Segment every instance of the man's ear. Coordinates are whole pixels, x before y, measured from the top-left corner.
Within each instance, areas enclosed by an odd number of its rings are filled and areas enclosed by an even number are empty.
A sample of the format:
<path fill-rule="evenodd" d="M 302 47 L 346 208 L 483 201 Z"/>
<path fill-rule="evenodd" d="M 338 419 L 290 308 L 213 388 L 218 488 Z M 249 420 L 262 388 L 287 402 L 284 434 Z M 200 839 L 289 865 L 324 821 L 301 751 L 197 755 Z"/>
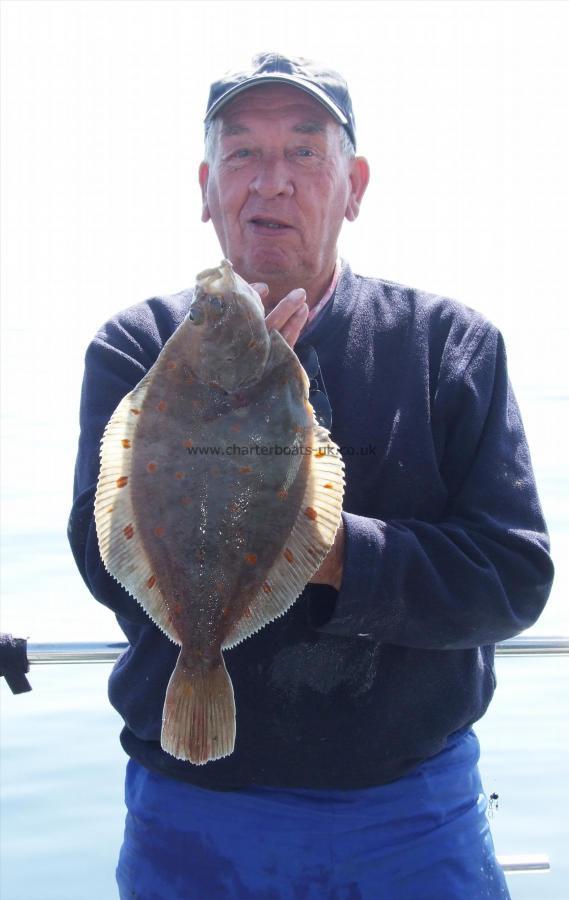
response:
<path fill-rule="evenodd" d="M 207 201 L 207 188 L 209 173 L 209 166 L 205 161 L 200 164 L 198 176 L 202 194 L 202 212 L 201 219 L 203 222 L 207 222 L 211 219 Z"/>
<path fill-rule="evenodd" d="M 345 213 L 345 218 L 349 221 L 354 221 L 358 216 L 362 199 L 369 182 L 370 174 L 370 169 L 366 157 L 355 157 L 350 162 L 350 193 Z"/>

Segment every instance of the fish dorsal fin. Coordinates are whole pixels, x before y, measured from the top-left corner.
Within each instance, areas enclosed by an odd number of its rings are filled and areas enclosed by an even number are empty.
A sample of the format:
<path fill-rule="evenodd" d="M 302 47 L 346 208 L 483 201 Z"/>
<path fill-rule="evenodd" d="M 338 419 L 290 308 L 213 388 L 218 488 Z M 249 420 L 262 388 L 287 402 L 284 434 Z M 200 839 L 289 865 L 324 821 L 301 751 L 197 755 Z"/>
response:
<path fill-rule="evenodd" d="M 158 627 L 177 644 L 181 643 L 175 624 L 169 614 L 137 530 L 130 488 L 131 466 L 139 414 L 144 402 L 149 382 L 149 372 L 132 392 L 126 395 L 117 407 L 106 427 L 102 438 L 100 455 L 101 463 L 95 501 L 95 521 L 101 556 L 106 570 L 136 599 Z"/>
<path fill-rule="evenodd" d="M 261 589 L 252 599 L 244 616 L 233 626 L 222 645 L 223 649 L 233 647 L 285 613 L 299 596 L 330 550 L 341 518 L 344 484 L 344 466 L 338 447 L 331 441 L 328 431 L 314 422 L 310 469 L 305 492 L 299 512 L 286 544 L 268 573 Z"/>

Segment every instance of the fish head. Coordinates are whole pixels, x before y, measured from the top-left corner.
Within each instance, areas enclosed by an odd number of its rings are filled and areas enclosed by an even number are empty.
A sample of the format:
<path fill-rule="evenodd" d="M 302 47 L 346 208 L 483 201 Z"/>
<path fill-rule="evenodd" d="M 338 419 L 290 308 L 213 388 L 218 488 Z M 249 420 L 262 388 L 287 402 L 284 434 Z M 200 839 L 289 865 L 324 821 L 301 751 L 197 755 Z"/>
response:
<path fill-rule="evenodd" d="M 254 383 L 261 378 L 266 365 L 270 349 L 270 340 L 265 321 L 265 311 L 259 296 L 234 270 L 229 260 L 222 260 L 219 267 L 205 270 L 198 274 L 193 299 L 186 319 L 190 344 L 190 365 L 195 374 L 203 383 L 214 383 L 227 391 L 233 391 Z"/>

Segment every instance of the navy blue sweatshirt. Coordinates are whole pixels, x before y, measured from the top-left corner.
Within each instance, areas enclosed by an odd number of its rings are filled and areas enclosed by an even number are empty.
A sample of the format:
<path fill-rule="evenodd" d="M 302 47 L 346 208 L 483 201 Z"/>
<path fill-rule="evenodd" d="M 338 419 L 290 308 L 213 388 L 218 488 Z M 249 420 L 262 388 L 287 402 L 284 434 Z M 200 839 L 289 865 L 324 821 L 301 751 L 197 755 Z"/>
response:
<path fill-rule="evenodd" d="M 88 349 L 81 402 L 81 429 L 68 537 L 79 569 L 94 597 L 114 611 L 130 645 L 115 665 L 109 680 L 109 699 L 126 722 L 120 740 L 127 753 L 147 767 L 206 788 L 228 790 L 251 784 L 320 788 L 358 788 L 393 781 L 445 747 L 449 735 L 471 725 L 483 715 L 494 691 L 493 645 L 533 625 L 544 607 L 554 575 L 522 421 L 508 380 L 503 337 L 484 317 L 456 302 L 382 280 L 357 276 L 345 262 L 335 293 L 304 339 L 316 348 L 333 412 L 332 438 L 342 449 L 346 467 L 344 568 L 341 589 L 309 584 L 290 612 L 224 655 L 234 688 L 237 713 L 237 742 L 232 756 L 200 766 L 175 759 L 161 750 L 159 739 L 166 687 L 179 650 L 156 628 L 136 601 L 105 571 L 99 555 L 93 513 L 102 431 L 118 403 L 142 378 L 188 310 L 192 291 L 152 299 L 127 309 L 102 326 Z"/>

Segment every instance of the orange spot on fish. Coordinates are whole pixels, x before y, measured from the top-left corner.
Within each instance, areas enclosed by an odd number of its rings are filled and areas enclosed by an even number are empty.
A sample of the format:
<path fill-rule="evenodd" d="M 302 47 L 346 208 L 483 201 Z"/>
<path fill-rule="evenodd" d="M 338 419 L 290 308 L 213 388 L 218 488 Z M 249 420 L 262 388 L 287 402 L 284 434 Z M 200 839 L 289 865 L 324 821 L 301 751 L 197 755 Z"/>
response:
<path fill-rule="evenodd" d="M 228 509 L 229 511 L 234 513 L 239 512 L 240 507 L 239 507 L 238 503 L 234 502 L 233 502 L 229 505 Z"/>
<path fill-rule="evenodd" d="M 230 426 L 230 431 L 234 433 L 238 433 L 241 429 L 241 425 L 239 423 L 235 423 Z"/>
<path fill-rule="evenodd" d="M 282 500 L 286 500 L 288 497 L 288 491 L 284 490 L 285 489 L 281 489 L 277 492 L 277 496 Z"/>
<path fill-rule="evenodd" d="M 250 553 L 246 553 L 248 554 L 245 554 L 244 558 L 247 564 L 252 566 L 256 565 L 258 559 L 256 554 Z"/>
<path fill-rule="evenodd" d="M 184 479 L 186 476 L 186 474 L 185 473 L 181 471 L 177 471 L 175 474 L 175 478 L 178 480 Z"/>
<path fill-rule="evenodd" d="M 134 533 L 134 529 L 131 523 L 122 530 L 124 534 L 127 539 L 131 539 L 133 537 Z"/>
<path fill-rule="evenodd" d="M 154 575 L 153 575 L 147 580 L 146 584 L 147 588 L 152 589 L 156 583 L 156 579 Z"/>
<path fill-rule="evenodd" d="M 174 605 L 174 612 L 176 616 L 180 616 L 182 612 L 182 606 L 183 605 L 178 602 L 177 601 Z"/>
<path fill-rule="evenodd" d="M 191 497 L 186 495 L 182 497 L 180 501 L 182 505 L 187 506 L 191 504 L 192 503 L 192 499 Z"/>
<path fill-rule="evenodd" d="M 249 342 L 248 347 L 251 348 L 251 349 L 257 346 L 257 341 L 254 339 L 253 339 Z"/>
<path fill-rule="evenodd" d="M 190 374 L 188 374 L 186 378 L 186 383 L 189 384 L 193 384 L 195 379 L 194 380 L 194 376 Z"/>
<path fill-rule="evenodd" d="M 333 485 L 330 483 L 325 483 L 323 486 L 324 488 L 329 489 L 333 489 Z"/>
<path fill-rule="evenodd" d="M 114 508 L 115 507 L 111 506 L 107 508 L 106 512 L 110 514 L 113 510 Z"/>
<path fill-rule="evenodd" d="M 286 548 L 283 554 L 286 560 L 290 563 L 294 562 L 294 557 L 290 549 Z"/>
<path fill-rule="evenodd" d="M 220 582 L 219 580 L 215 582 L 215 589 L 221 594 L 225 592 L 225 585 L 221 580 Z"/>
<path fill-rule="evenodd" d="M 131 447 L 131 441 L 128 439 L 122 439 L 121 442 L 123 448 L 127 449 Z"/>
<path fill-rule="evenodd" d="M 165 533 L 165 528 L 162 526 L 156 526 L 154 530 L 154 533 L 156 537 L 162 537 Z"/>
<path fill-rule="evenodd" d="M 157 464 L 154 462 L 149 462 L 147 466 L 147 471 L 150 473 L 154 473 L 157 469 Z"/>
<path fill-rule="evenodd" d="M 122 476 L 117 479 L 116 484 L 117 487 L 120 488 L 125 487 L 128 482 L 128 477 L 126 476 Z"/>
<path fill-rule="evenodd" d="M 166 368 L 169 370 L 173 370 L 177 368 L 177 363 L 174 361 L 168 361 L 166 364 Z"/>
<path fill-rule="evenodd" d="M 247 474 L 251 472 L 252 468 L 249 466 L 244 466 L 239 468 L 239 473 L 243 474 Z"/>
<path fill-rule="evenodd" d="M 304 512 L 307 517 L 308 518 L 313 521 L 317 519 L 317 512 L 311 507 L 307 507 Z"/>
<path fill-rule="evenodd" d="M 139 415 L 140 413 L 140 409 L 135 408 L 131 408 L 131 413 L 135 415 Z"/>
<path fill-rule="evenodd" d="M 248 618 L 252 617 L 252 611 L 250 606 L 247 606 L 244 611 L 243 615 Z"/>
<path fill-rule="evenodd" d="M 187 448 L 192 448 L 193 446 L 193 442 L 189 439 L 184 442 L 184 447 Z"/>
<path fill-rule="evenodd" d="M 162 412 L 166 410 L 167 406 L 166 402 L 162 399 L 157 405 L 157 409 Z"/>
<path fill-rule="evenodd" d="M 272 589 L 268 582 L 264 582 L 262 588 L 263 586 L 263 591 L 268 594 L 272 592 Z"/>
<path fill-rule="evenodd" d="M 320 458 L 324 456 L 325 454 L 325 450 L 324 448 L 320 448 L 316 451 L 315 456 L 316 458 Z"/>

